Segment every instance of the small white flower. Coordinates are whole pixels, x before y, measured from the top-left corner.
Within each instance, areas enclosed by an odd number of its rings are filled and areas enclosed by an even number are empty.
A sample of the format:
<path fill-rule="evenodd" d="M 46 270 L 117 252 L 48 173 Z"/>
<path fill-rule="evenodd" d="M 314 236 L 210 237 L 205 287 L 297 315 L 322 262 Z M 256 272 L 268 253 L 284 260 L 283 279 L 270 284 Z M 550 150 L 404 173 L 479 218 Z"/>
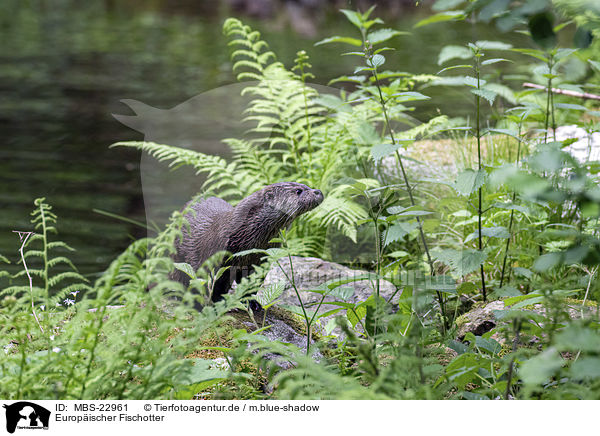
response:
<path fill-rule="evenodd" d="M 51 335 L 50 338 L 51 342 L 52 341 L 55 339 L 55 335 Z"/>
<path fill-rule="evenodd" d="M 45 305 L 41 305 L 40 308 L 42 311 L 45 310 Z"/>
<path fill-rule="evenodd" d="M 61 348 L 57 347 L 55 347 L 51 350 L 55 353 L 59 353 L 61 350 Z"/>
<path fill-rule="evenodd" d="M 72 305 L 76 302 L 74 300 L 70 299 L 65 299 L 64 302 L 65 305 L 68 306 Z"/>
<path fill-rule="evenodd" d="M 79 292 L 79 290 L 74 291 L 70 292 L 71 295 L 73 295 L 73 297 L 76 297 Z"/>

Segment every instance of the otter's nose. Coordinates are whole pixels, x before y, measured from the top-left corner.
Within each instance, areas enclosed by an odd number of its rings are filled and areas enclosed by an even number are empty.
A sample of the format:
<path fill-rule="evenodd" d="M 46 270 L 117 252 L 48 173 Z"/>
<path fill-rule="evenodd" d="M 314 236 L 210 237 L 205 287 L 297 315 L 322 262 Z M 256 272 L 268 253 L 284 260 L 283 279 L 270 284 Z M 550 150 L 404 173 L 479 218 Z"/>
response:
<path fill-rule="evenodd" d="M 322 193 L 319 189 L 313 189 L 313 192 L 319 203 L 323 201 L 324 197 Z"/>

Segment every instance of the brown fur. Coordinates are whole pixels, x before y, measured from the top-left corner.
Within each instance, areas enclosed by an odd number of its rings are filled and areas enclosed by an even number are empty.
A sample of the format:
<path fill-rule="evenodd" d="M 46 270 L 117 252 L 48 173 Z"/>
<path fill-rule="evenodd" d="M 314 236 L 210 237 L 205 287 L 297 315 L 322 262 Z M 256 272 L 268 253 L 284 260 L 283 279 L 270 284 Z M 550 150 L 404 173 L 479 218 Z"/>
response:
<path fill-rule="evenodd" d="M 262 249 L 268 248 L 270 240 L 277 236 L 280 230 L 289 226 L 297 216 L 318 206 L 324 198 L 320 191 L 299 183 L 291 182 L 284 182 L 270 185 L 252 194 L 244 199 L 234 208 L 224 200 L 214 197 L 198 202 L 186 205 L 191 211 L 185 216 L 189 224 L 189 232 L 184 225 L 182 241 L 177 245 L 176 261 L 189 263 L 195 271 L 211 256 L 220 251 L 235 253 L 255 248 Z M 260 259 L 260 255 L 255 254 L 239 257 L 233 257 L 225 264 L 231 267 L 215 284 L 212 297 L 214 302 L 228 291 L 234 279 L 240 280 L 242 274 L 248 274 Z M 187 286 L 190 279 L 183 273 L 177 270 L 172 277 Z"/>

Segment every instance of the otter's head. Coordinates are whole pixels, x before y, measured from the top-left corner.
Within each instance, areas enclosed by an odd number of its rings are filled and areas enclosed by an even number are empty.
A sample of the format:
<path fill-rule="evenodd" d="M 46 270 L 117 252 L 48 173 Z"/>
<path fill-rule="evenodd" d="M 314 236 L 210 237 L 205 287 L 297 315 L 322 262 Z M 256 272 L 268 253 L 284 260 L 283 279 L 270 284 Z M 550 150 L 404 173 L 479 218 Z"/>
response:
<path fill-rule="evenodd" d="M 324 197 L 321 191 L 317 189 L 313 189 L 304 184 L 293 182 L 282 182 L 270 185 L 259 191 L 262 195 L 265 204 L 271 211 L 271 213 L 278 214 L 289 223 L 300 215 L 313 209 L 323 202 Z"/>

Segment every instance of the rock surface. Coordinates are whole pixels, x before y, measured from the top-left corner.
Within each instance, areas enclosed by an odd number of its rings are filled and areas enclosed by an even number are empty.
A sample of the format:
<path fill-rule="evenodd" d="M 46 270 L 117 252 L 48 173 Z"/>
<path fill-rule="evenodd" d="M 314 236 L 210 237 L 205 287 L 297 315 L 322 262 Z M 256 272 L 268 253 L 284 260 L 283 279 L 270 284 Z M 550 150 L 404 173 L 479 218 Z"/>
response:
<path fill-rule="evenodd" d="M 481 306 L 477 307 L 462 315 L 456 321 L 458 328 L 456 335 L 457 340 L 462 340 L 469 331 L 476 336 L 480 336 L 496 327 L 500 322 L 494 312 L 512 309 L 512 307 L 505 307 L 504 301 L 493 301 Z M 583 306 L 580 301 L 574 300 L 566 308 L 566 312 L 571 319 L 575 319 L 583 317 L 587 317 L 595 313 L 595 308 L 587 306 Z M 547 310 L 542 304 L 536 303 L 522 308 L 523 311 L 529 311 L 541 316 L 548 316 Z"/>
<path fill-rule="evenodd" d="M 306 310 L 315 311 L 323 295 L 311 291 L 319 288 L 323 289 L 323 283 L 335 280 L 341 280 L 357 278 L 368 273 L 360 270 L 354 270 L 339 264 L 315 258 L 292 257 L 293 279 Z M 318 310 L 319 315 L 338 307 L 331 302 L 340 301 L 351 303 L 359 303 L 366 300 L 370 296 L 375 293 L 375 285 L 374 281 L 362 279 L 342 285 L 325 297 L 324 302 Z M 282 282 L 284 286 L 284 292 L 275 304 L 281 307 L 290 308 L 296 312 L 301 310 L 297 295 L 291 282 L 292 277 L 289 259 L 285 258 L 279 260 L 279 265 L 274 264 L 264 280 L 264 287 Z M 387 300 L 393 296 L 392 301 L 397 301 L 401 292 L 394 294 L 397 290 L 393 284 L 384 280 L 380 280 L 380 296 Z M 319 319 L 321 327 L 326 326 L 328 322 L 337 316 L 345 314 L 345 308 L 337 312 Z M 261 290 L 259 296 L 265 291 Z"/>

